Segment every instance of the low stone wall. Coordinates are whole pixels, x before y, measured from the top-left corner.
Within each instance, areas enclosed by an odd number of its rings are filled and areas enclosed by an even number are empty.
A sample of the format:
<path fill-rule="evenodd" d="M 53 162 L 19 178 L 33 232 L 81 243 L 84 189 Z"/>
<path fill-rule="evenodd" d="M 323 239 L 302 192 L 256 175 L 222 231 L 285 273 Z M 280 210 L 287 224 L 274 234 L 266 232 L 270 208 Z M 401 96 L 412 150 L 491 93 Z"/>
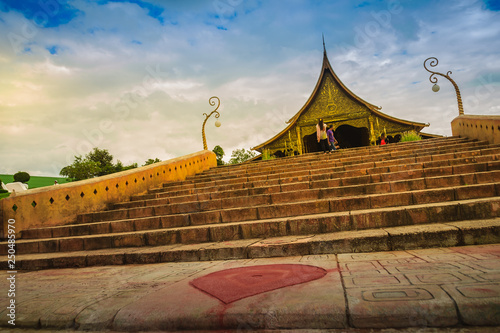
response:
<path fill-rule="evenodd" d="M 454 119 L 451 124 L 453 136 L 467 137 L 472 139 L 485 140 L 492 144 L 500 144 L 500 116 L 490 115 L 478 116 L 480 115 L 461 115 Z"/>
<path fill-rule="evenodd" d="M 216 156 L 212 151 L 205 150 L 196 153 L 142 167 L 92 179 L 28 190 L 13 196 L 0 200 L 0 216 L 1 220 L 0 238 L 4 239 L 7 232 L 7 226 L 9 219 L 14 219 L 16 232 L 35 227 L 64 225 L 74 222 L 78 214 L 94 212 L 106 209 L 108 204 L 123 201 L 128 201 L 131 196 L 145 192 L 149 189 L 161 186 L 164 182 L 183 180 L 188 176 L 198 173 L 216 166 Z"/>

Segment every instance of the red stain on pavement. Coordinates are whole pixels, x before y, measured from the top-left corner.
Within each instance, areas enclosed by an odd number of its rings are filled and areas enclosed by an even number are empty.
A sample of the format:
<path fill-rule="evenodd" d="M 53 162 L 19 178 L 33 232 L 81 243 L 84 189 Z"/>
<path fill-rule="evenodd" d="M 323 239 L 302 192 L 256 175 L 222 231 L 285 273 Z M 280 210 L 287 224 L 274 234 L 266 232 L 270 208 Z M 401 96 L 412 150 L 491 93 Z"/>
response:
<path fill-rule="evenodd" d="M 230 304 L 224 304 L 226 303 L 222 304 L 222 308 L 218 313 L 218 317 L 219 327 L 221 328 L 225 328 L 224 322 L 224 318 L 227 311 L 232 305 Z"/>
<path fill-rule="evenodd" d="M 475 292 L 476 295 L 480 297 L 494 297 L 498 295 L 498 292 L 494 290 L 485 288 L 471 288 L 471 291 Z"/>
<path fill-rule="evenodd" d="M 265 265 L 235 268 L 216 272 L 198 278 L 190 282 L 192 286 L 218 299 L 226 304 L 248 297 L 289 286 L 309 282 L 324 277 L 328 272 L 322 268 L 314 266 L 295 264 L 280 264 L 278 265 Z"/>

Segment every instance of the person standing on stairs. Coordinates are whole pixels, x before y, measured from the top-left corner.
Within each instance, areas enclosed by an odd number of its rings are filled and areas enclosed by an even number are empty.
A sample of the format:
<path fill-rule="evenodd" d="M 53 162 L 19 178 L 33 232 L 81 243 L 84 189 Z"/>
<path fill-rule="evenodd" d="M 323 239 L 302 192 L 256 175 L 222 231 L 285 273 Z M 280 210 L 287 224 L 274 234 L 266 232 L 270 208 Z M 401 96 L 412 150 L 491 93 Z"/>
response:
<path fill-rule="evenodd" d="M 377 145 L 384 145 L 388 144 L 388 141 L 386 137 L 385 138 L 385 133 L 382 133 L 380 137 L 377 141 Z"/>
<path fill-rule="evenodd" d="M 335 145 L 337 142 L 334 136 L 333 129 L 333 125 L 330 125 L 328 126 L 327 135 L 329 143 L 330 152 L 335 150 L 337 149 Z"/>
<path fill-rule="evenodd" d="M 323 119 L 320 118 L 318 124 L 316 125 L 317 135 L 317 139 L 321 149 L 323 150 L 324 154 L 326 154 L 329 150 L 329 143 L 327 133 L 326 134 L 327 130 L 326 124 L 324 124 Z"/>

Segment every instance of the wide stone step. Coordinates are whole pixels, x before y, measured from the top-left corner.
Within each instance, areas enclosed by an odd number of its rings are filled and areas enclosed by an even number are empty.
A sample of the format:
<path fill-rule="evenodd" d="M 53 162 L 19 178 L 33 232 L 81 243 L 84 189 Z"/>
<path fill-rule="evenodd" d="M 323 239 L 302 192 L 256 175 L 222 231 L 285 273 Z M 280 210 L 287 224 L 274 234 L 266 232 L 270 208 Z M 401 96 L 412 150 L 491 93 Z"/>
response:
<path fill-rule="evenodd" d="M 77 220 L 78 224 L 94 222 L 118 220 L 151 216 L 203 212 L 220 209 L 237 208 L 243 205 L 255 206 L 283 202 L 283 197 L 290 202 L 303 200 L 307 198 L 309 200 L 349 195 L 358 195 L 376 193 L 377 189 L 383 193 L 389 191 L 394 191 L 390 183 L 403 180 L 420 179 L 420 183 L 425 184 L 425 178 L 440 177 L 455 175 L 479 173 L 487 171 L 496 171 L 500 169 L 500 161 L 471 164 L 467 164 L 425 169 L 418 169 L 406 171 L 368 174 L 364 174 L 356 177 L 327 179 L 312 181 L 310 177 L 303 179 L 283 180 L 284 184 L 277 180 L 255 188 L 236 187 L 228 191 L 215 187 L 208 191 L 188 196 L 168 198 L 167 202 L 157 201 L 142 201 L 136 206 L 131 203 L 117 210 L 112 210 L 80 215 Z M 459 182 L 467 184 L 482 182 L 485 176 L 480 173 L 479 178 L 469 175 L 470 180 L 466 179 Z M 430 182 L 439 186 L 439 182 L 431 178 Z M 425 185 L 417 188 L 415 184 L 414 189 L 425 189 Z M 498 173 L 494 172 L 489 176 L 497 177 Z M 328 177 L 337 175 L 336 174 L 327 174 Z M 401 188 L 405 184 L 397 184 Z M 159 203 L 153 206 L 149 203 Z M 245 184 L 248 186 L 256 184 Z"/>
<path fill-rule="evenodd" d="M 318 160 L 327 159 L 332 163 L 339 163 L 344 160 L 350 164 L 357 160 L 369 158 L 372 154 L 379 154 L 381 159 L 387 158 L 386 156 L 393 156 L 404 155 L 402 152 L 384 149 L 377 147 L 371 147 L 369 153 L 363 152 L 352 161 L 352 157 L 341 157 L 342 153 L 337 153 L 324 156 L 318 155 L 306 160 L 301 156 L 294 157 L 289 159 L 282 159 L 273 161 L 269 163 L 271 161 L 260 161 L 257 163 L 236 165 L 232 166 L 224 166 L 209 170 L 195 177 L 197 179 L 201 179 L 204 177 L 213 177 L 219 179 L 232 173 L 236 176 L 243 174 L 250 174 L 256 171 L 266 174 L 273 173 L 278 173 L 286 169 L 298 167 L 300 169 L 313 167 L 318 164 Z M 448 147 L 446 151 L 456 152 L 471 149 L 475 145 L 486 146 L 486 142 L 471 142 L 467 143 L 463 143 L 463 148 L 456 148 L 452 150 Z M 427 155 L 434 152 L 428 149 L 422 149 L 423 153 Z M 165 186 L 171 186 L 181 183 L 179 182 L 165 184 Z M 407 151 L 404 154 L 415 154 L 415 151 Z M 434 153 L 437 153 L 443 149 L 443 147 L 439 147 Z M 193 179 L 191 176 L 186 182 Z M 375 155 L 374 159 L 378 159 Z"/>
<path fill-rule="evenodd" d="M 490 145 L 485 141 L 463 141 L 459 143 L 450 143 L 448 142 L 442 143 L 438 146 L 419 146 L 415 148 L 410 148 L 402 150 L 398 150 L 395 146 L 389 147 L 371 147 L 357 148 L 360 150 L 355 154 L 351 153 L 357 149 L 341 150 L 331 154 L 307 154 L 312 156 L 312 158 L 305 160 L 300 156 L 290 158 L 286 160 L 261 161 L 248 164 L 247 163 L 231 166 L 223 166 L 215 169 L 207 170 L 197 177 L 204 176 L 217 176 L 218 174 L 243 173 L 252 173 L 256 171 L 274 172 L 294 166 L 309 165 L 315 166 L 320 161 L 329 161 L 333 163 L 343 163 L 352 164 L 361 159 L 365 159 L 371 156 L 379 156 L 382 158 L 390 156 L 396 157 L 410 154 L 423 157 L 432 154 L 441 154 L 447 152 L 458 152 L 466 150 L 483 148 L 488 147 L 498 147 L 494 145 Z"/>
<path fill-rule="evenodd" d="M 382 173 L 391 173 L 403 170 L 420 169 L 429 169 L 428 174 L 434 169 L 439 172 L 441 167 L 460 164 L 483 163 L 490 161 L 496 161 L 500 155 L 500 149 L 495 154 L 466 156 L 466 153 L 455 154 L 457 158 L 450 160 L 442 159 L 426 162 L 421 162 L 408 159 L 403 160 L 399 163 L 389 164 L 381 162 L 371 162 L 359 164 L 348 168 L 325 168 L 311 172 L 305 172 L 292 176 L 286 173 L 274 176 L 265 176 L 258 180 L 250 181 L 250 178 L 243 178 L 234 180 L 232 185 L 224 185 L 214 182 L 194 184 L 187 184 L 184 186 L 178 186 L 153 190 L 149 194 L 131 197 L 131 202 L 150 200 L 161 198 L 171 198 L 177 196 L 184 196 L 202 193 L 213 192 L 223 192 L 233 190 L 240 190 L 245 188 L 266 187 L 279 184 L 284 184 L 296 182 L 310 181 L 320 179 L 351 177 L 359 175 Z M 111 209 L 125 206 L 129 203 L 123 203 L 112 206 Z M 476 171 L 482 171 L 479 166 Z"/>
<path fill-rule="evenodd" d="M 261 183 L 248 183 L 235 186 L 201 188 L 184 193 L 157 194 L 154 198 L 126 202 L 113 205 L 110 210 L 122 209 L 161 205 L 228 198 L 301 190 L 354 185 L 359 184 L 368 184 L 391 181 L 439 176 L 444 176 L 469 170 L 481 173 L 480 170 L 493 170 L 500 169 L 500 162 L 496 161 L 497 156 L 490 155 L 491 163 L 482 163 L 457 165 L 424 169 L 422 164 L 409 164 L 398 167 L 383 167 L 368 169 L 362 169 L 332 173 L 315 174 L 298 178 L 284 178 L 266 182 L 263 187 Z M 85 221 L 84 215 L 78 221 Z"/>
<path fill-rule="evenodd" d="M 482 154 L 477 145 L 480 144 L 483 148 L 488 146 L 483 142 L 479 143 L 477 142 L 472 145 L 469 143 L 457 146 L 453 149 L 447 148 L 441 148 L 434 150 L 424 149 L 422 155 L 413 151 L 399 152 L 390 151 L 379 154 L 365 155 L 348 159 L 336 158 L 335 154 L 331 155 L 327 155 L 308 163 L 293 161 L 286 165 L 280 167 L 274 166 L 252 170 L 242 170 L 229 173 L 213 172 L 220 169 L 213 169 L 212 174 L 203 173 L 195 176 L 185 181 L 173 182 L 165 183 L 163 187 L 171 189 L 179 189 L 180 186 L 196 187 L 198 183 L 211 182 L 218 185 L 225 185 L 224 181 L 230 182 L 234 179 L 239 179 L 244 178 L 250 181 L 262 179 L 271 179 L 285 173 L 290 173 L 290 177 L 296 172 L 298 176 L 302 172 L 313 173 L 327 165 L 332 168 L 349 166 L 356 164 L 371 162 L 378 162 L 379 166 L 394 164 L 386 161 L 392 160 L 396 160 L 400 163 L 408 163 L 402 158 L 414 158 L 414 162 L 426 162 L 447 159 L 457 158 L 457 155 L 463 157 L 470 157 Z M 151 192 L 161 191 L 160 188 Z M 497 149 L 496 154 L 500 151 Z"/>
<path fill-rule="evenodd" d="M 297 177 L 320 173 L 342 171 L 363 168 L 389 167 L 391 166 L 418 163 L 423 163 L 425 167 L 436 167 L 442 165 L 447 160 L 457 160 L 492 155 L 498 156 L 500 153 L 500 148 L 488 148 L 468 151 L 461 150 L 457 152 L 438 155 L 416 156 L 414 154 L 407 156 L 396 156 L 390 159 L 379 159 L 367 157 L 359 160 L 352 164 L 345 165 L 332 162 L 319 162 L 314 165 L 305 167 L 301 166 L 301 171 L 294 171 L 291 166 L 278 172 L 265 172 L 255 173 L 251 175 L 238 173 L 236 176 L 224 178 L 217 180 L 210 180 L 201 178 L 192 179 L 186 182 L 172 183 L 166 183 L 163 188 L 152 189 L 148 193 L 173 192 L 171 191 L 190 189 L 211 186 L 222 186 L 230 184 L 255 181 L 264 181 L 286 177 Z"/>
<path fill-rule="evenodd" d="M 269 203 L 280 204 L 304 201 L 332 199 L 329 203 L 330 209 L 341 210 L 352 210 L 357 207 L 368 208 L 391 206 L 412 202 L 416 204 L 476 197 L 494 196 L 500 192 L 498 183 L 500 179 L 500 170 L 490 172 L 474 173 L 405 180 L 399 180 L 363 185 L 355 185 L 342 187 L 324 186 L 320 189 L 311 188 L 308 183 L 303 183 L 309 187 L 300 188 L 296 191 L 282 192 L 267 195 L 253 196 L 247 192 L 241 193 L 239 197 L 222 199 L 213 198 L 212 204 L 219 202 L 221 207 L 244 207 L 244 212 L 249 213 L 246 208 Z M 29 229 L 22 232 L 21 237 L 25 239 L 60 237 L 153 229 L 162 228 L 188 226 L 197 222 L 200 216 L 185 214 L 144 217 L 136 216 L 132 219 L 128 214 L 123 220 L 100 222 L 54 227 Z M 221 212 L 221 216 L 216 216 L 215 220 L 227 222 L 229 216 Z M 152 206 L 150 214 L 160 213 L 160 209 L 156 212 Z M 258 209 L 252 217 L 260 213 Z M 260 210 L 261 216 L 266 211 Z M 328 183 L 325 185 L 335 185 L 335 183 Z M 359 195 L 368 195 L 360 198 Z"/>
<path fill-rule="evenodd" d="M 341 157 L 346 157 L 367 156 L 367 152 L 377 152 L 381 153 L 389 151 L 399 151 L 425 149 L 439 148 L 462 143 L 476 144 L 479 140 L 471 140 L 466 138 L 450 137 L 446 138 L 442 138 L 400 143 L 383 146 L 375 146 L 343 149 L 335 151 L 336 156 Z M 326 156 L 322 153 L 318 152 L 316 153 L 310 153 L 297 156 L 281 158 L 279 159 L 264 161 L 256 161 L 235 165 L 225 165 L 217 168 L 217 172 L 222 171 L 243 170 L 264 167 L 267 165 L 278 166 L 283 165 L 287 165 L 296 161 L 303 162 L 312 161 L 316 161 L 320 158 Z M 207 170 L 208 174 L 214 171 Z M 480 143 L 485 145 L 485 140 Z"/>
<path fill-rule="evenodd" d="M 263 258 L 293 256 L 371 252 L 405 250 L 422 248 L 443 247 L 500 243 L 500 217 L 491 219 L 449 222 L 395 227 L 387 227 L 376 229 L 300 235 L 225 241 L 186 245 L 179 244 L 137 248 L 119 248 L 100 250 L 92 250 L 61 253 L 17 255 L 16 268 L 22 270 L 34 270 L 94 266 L 172 262 L 187 262 L 221 260 Z M 0 269 L 9 270 L 8 261 L 4 257 L 0 261 Z"/>
<path fill-rule="evenodd" d="M 125 247 L 137 247 L 216 242 L 263 237 L 276 237 L 345 231 L 398 226 L 493 218 L 500 216 L 500 197 L 487 198 L 423 204 L 404 205 L 399 201 L 400 206 L 394 207 L 365 209 L 364 198 L 354 199 L 348 204 L 354 210 L 336 212 L 330 210 L 338 208 L 328 201 L 309 203 L 295 206 L 295 216 L 289 212 L 290 205 L 282 205 L 280 210 L 267 210 L 267 219 L 251 220 L 242 222 L 218 221 L 211 224 L 195 225 L 174 228 L 97 234 L 92 231 L 90 235 L 29 240 L 17 240 L 16 245 L 16 254 L 78 251 Z M 7 254 L 7 241 L 0 244 L 1 255 Z M 382 206 L 385 200 L 377 200 Z M 84 227 L 90 228 L 94 225 L 90 224 Z M 162 223 L 161 217 L 157 222 Z"/>

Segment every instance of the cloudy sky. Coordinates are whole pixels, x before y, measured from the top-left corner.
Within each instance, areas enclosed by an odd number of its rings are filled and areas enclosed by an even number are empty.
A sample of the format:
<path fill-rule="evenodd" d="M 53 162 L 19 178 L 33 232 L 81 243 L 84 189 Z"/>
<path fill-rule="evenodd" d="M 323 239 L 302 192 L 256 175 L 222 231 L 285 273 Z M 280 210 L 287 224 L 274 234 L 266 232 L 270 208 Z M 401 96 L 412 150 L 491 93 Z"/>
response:
<path fill-rule="evenodd" d="M 202 150 L 201 128 L 205 114 L 213 111 L 207 100 L 214 95 L 220 97 L 221 127 L 215 128 L 213 117 L 208 120 L 206 130 L 209 149 L 220 144 L 228 156 L 237 148 L 248 149 L 265 141 L 284 128 L 286 123 L 304 104 L 312 92 L 320 73 L 323 49 L 322 33 L 332 67 L 347 87 L 366 101 L 381 106 L 383 112 L 395 117 L 432 124 L 424 132 L 451 136 L 450 122 L 458 114 L 455 93 L 451 84 L 441 77 L 439 81 L 441 91 L 432 93 L 428 74 L 422 65 L 426 58 L 434 56 L 440 59 L 435 71 L 452 72 L 451 76 L 461 88 L 466 114 L 500 114 L 500 1 L 484 0 L 317 0 L 98 0 L 2 0 L 0 7 L 0 173 L 28 172 L 32 175 L 57 176 L 62 167 L 72 163 L 75 155 L 85 155 L 94 147 L 106 149 L 125 164 L 142 163 L 149 158 L 169 159 Z"/>

